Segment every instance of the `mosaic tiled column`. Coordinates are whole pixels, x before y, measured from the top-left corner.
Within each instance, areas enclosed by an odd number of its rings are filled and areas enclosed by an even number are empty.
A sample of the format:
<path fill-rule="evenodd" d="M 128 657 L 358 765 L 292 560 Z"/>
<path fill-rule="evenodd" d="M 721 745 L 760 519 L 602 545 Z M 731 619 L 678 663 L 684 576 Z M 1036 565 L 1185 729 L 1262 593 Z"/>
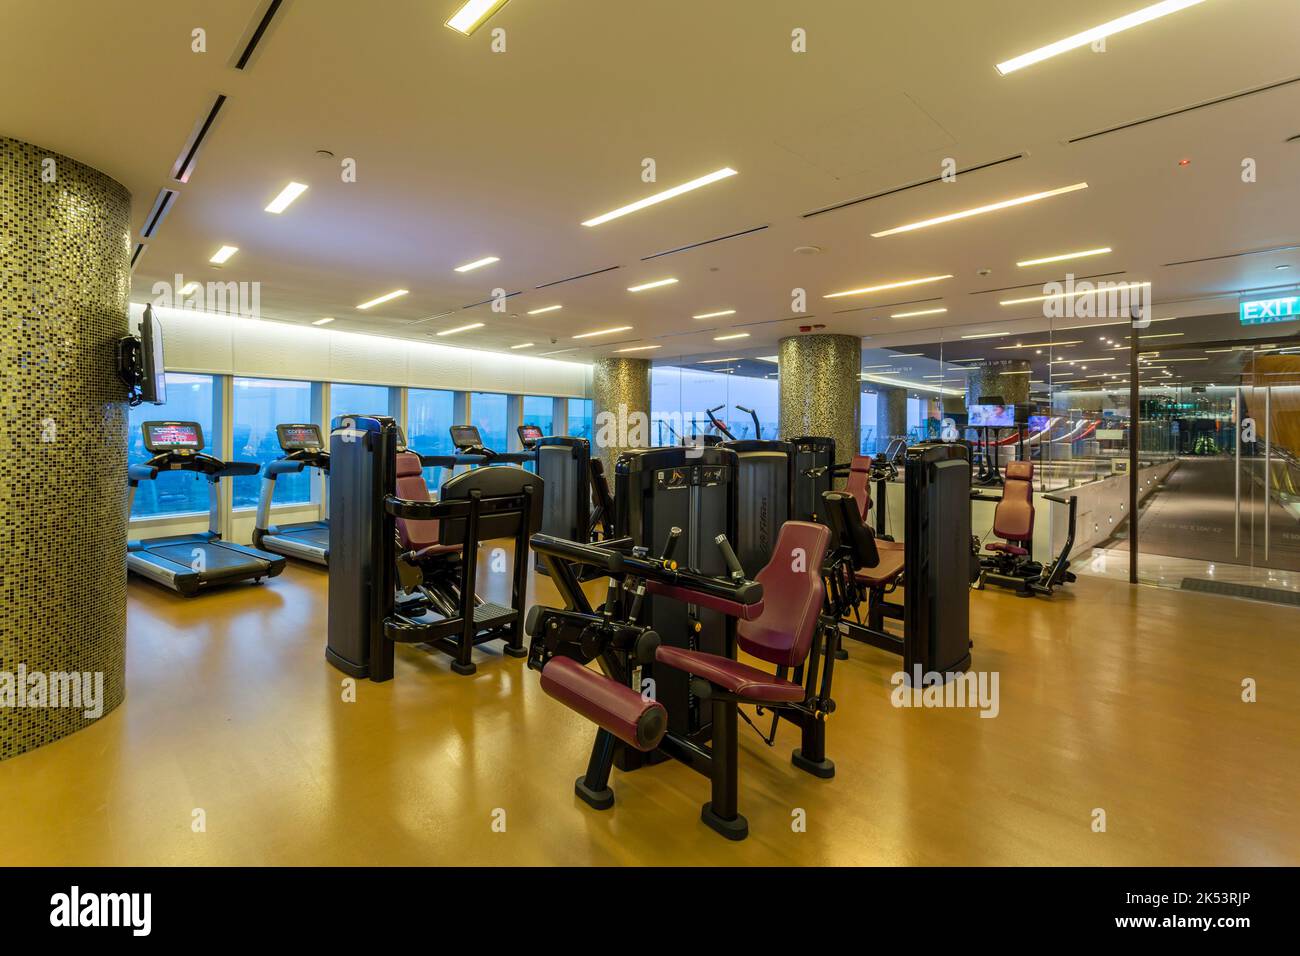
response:
<path fill-rule="evenodd" d="M 980 397 L 1001 397 L 1004 404 L 1027 404 L 1029 399 L 1031 363 L 1023 359 L 993 359 L 986 360 L 971 368 L 967 376 L 967 404 L 980 404 Z"/>
<path fill-rule="evenodd" d="M 128 330 L 130 195 L 124 187 L 102 173 L 37 146 L 0 137 L 0 404 L 7 414 L 0 435 L 0 649 L 0 760 L 39 747 L 90 725 L 122 702 L 125 687 L 126 539 L 125 487 L 127 430 L 123 387 L 116 378 L 115 344 Z"/>
<path fill-rule="evenodd" d="M 788 336 L 779 341 L 779 427 L 781 437 L 823 436 L 835 439 L 838 460 L 844 462 L 859 451 L 861 347 L 858 337 L 830 334 Z"/>
<path fill-rule="evenodd" d="M 595 447 L 592 453 L 600 455 L 612 487 L 615 460 L 622 451 L 634 447 L 644 447 L 651 443 L 649 424 L 650 406 L 650 362 L 644 359 L 624 358 L 596 359 L 593 364 L 593 403 Z"/>
<path fill-rule="evenodd" d="M 890 438 L 906 437 L 908 432 L 907 397 L 907 389 L 896 387 L 880 387 L 877 392 L 877 419 L 875 425 L 876 429 L 877 451 L 884 451 Z"/>

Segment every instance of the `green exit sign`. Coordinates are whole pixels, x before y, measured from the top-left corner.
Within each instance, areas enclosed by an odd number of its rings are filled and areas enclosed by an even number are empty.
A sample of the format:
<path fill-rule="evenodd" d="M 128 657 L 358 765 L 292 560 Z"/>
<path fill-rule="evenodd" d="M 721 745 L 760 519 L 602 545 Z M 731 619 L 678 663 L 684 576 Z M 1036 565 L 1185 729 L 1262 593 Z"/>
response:
<path fill-rule="evenodd" d="M 1279 297 L 1266 299 L 1244 300 L 1240 301 L 1240 323 L 1245 326 L 1290 321 L 1300 318 L 1300 294 L 1287 297 Z"/>

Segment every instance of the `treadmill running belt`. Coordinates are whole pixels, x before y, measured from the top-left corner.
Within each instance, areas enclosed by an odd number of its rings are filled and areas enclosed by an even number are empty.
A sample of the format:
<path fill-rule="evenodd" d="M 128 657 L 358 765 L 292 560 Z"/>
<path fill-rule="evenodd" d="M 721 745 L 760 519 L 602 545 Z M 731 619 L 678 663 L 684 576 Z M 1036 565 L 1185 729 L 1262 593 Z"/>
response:
<path fill-rule="evenodd" d="M 267 562 L 252 556 L 211 543 L 195 542 L 146 548 L 147 552 L 166 559 L 186 568 L 194 568 L 194 552 L 200 549 L 203 553 L 203 573 L 209 573 L 266 566 Z"/>

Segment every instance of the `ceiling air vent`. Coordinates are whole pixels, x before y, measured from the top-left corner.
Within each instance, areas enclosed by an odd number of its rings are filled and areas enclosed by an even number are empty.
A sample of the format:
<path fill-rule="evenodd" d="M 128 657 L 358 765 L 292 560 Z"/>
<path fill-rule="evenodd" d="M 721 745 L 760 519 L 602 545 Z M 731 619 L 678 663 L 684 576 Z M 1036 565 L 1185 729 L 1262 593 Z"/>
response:
<path fill-rule="evenodd" d="M 594 276 L 619 269 L 621 266 L 615 265 L 606 268 L 558 280 L 535 286 L 535 289 L 541 289 L 553 287 L 561 284 L 578 280 Z"/>
<path fill-rule="evenodd" d="M 178 193 L 174 190 L 167 188 L 162 188 L 145 219 L 145 223 L 141 230 L 140 236 L 146 239 L 153 238 L 159 226 L 170 210 Z"/>
<path fill-rule="evenodd" d="M 644 257 L 640 261 L 646 261 L 694 249 L 724 241 L 754 234 L 768 229 L 769 225 L 765 224 L 742 231 L 660 252 Z"/>
<path fill-rule="evenodd" d="M 884 191 L 838 203 L 802 214 L 804 219 L 847 208 L 859 204 L 887 197 L 943 181 L 943 175 L 907 184 Z M 999 166 L 1023 159 L 1027 156 L 1027 152 L 956 170 L 955 176 L 959 176 Z"/>
<path fill-rule="evenodd" d="M 171 178 L 182 183 L 188 182 L 194 168 L 199 150 L 205 141 L 225 103 L 227 98 L 224 94 L 218 94 L 206 116 L 199 121 L 188 139 L 171 171 Z"/>
<path fill-rule="evenodd" d="M 236 69 L 245 70 L 250 64 L 252 58 L 259 45 L 265 37 L 272 22 L 283 4 L 283 0 L 270 0 L 262 16 L 253 28 L 248 40 L 234 65 Z"/>

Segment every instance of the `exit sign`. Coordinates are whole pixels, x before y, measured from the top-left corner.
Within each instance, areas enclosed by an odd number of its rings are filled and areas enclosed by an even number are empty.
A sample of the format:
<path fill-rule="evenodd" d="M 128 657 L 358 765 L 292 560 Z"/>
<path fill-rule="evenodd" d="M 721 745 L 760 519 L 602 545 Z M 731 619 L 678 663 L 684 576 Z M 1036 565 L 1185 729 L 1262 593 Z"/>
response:
<path fill-rule="evenodd" d="M 1240 323 L 1245 326 L 1290 321 L 1300 318 L 1300 296 L 1293 295 L 1288 297 L 1253 300 L 1244 300 L 1240 302 Z"/>

